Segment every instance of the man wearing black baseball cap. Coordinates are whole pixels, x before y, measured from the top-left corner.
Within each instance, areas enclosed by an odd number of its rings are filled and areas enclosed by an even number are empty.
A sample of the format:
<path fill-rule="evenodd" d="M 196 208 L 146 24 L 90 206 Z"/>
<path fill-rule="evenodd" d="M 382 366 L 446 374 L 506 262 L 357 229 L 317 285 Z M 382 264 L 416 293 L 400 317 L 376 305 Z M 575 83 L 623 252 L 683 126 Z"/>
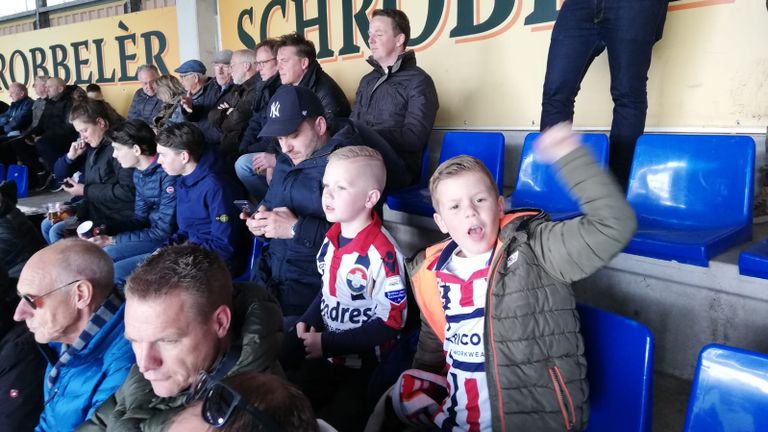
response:
<path fill-rule="evenodd" d="M 269 189 L 257 212 L 246 221 L 253 234 L 270 240 L 267 250 L 262 253 L 255 278 L 263 283 L 278 297 L 283 311 L 285 328 L 290 329 L 313 301 L 321 287 L 321 278 L 317 270 L 316 257 L 326 232 L 331 224 L 326 221 L 321 202 L 322 192 L 322 179 L 329 154 L 339 148 L 354 145 L 366 145 L 382 153 L 387 169 L 387 192 L 409 185 L 410 180 L 402 160 L 376 132 L 358 123 L 345 119 L 334 119 L 335 130 L 331 130 L 324 116 L 324 109 L 318 97 L 308 87 L 283 85 L 279 88 L 269 102 L 266 123 L 259 136 L 277 136 L 282 152 L 277 157 L 277 162 Z"/>

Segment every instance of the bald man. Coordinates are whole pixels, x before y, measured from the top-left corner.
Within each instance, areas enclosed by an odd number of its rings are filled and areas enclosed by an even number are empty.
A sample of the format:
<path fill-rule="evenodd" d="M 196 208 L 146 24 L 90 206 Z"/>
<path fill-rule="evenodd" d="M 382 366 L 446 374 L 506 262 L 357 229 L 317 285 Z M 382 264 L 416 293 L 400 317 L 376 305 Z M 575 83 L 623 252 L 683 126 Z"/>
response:
<path fill-rule="evenodd" d="M 25 321 L 38 343 L 47 345 L 48 363 L 44 379 L 44 396 L 46 403 L 35 431 L 73 430 L 90 416 L 103 401 L 111 396 L 123 382 L 135 360 L 130 344 L 124 337 L 124 298 L 113 286 L 113 266 L 111 258 L 97 245 L 80 239 L 67 239 L 45 248 L 31 257 L 21 272 L 17 286 L 20 300 L 14 315 L 14 321 Z"/>

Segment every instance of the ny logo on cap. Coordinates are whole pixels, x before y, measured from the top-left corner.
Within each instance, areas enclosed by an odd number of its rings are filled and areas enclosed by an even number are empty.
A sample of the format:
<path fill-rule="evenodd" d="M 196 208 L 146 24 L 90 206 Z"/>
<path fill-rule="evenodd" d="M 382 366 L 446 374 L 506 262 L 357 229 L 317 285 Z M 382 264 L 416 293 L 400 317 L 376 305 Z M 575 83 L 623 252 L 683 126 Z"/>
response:
<path fill-rule="evenodd" d="M 280 108 L 280 103 L 276 101 L 271 105 L 270 110 L 270 118 L 276 118 L 280 116 L 279 112 Z"/>

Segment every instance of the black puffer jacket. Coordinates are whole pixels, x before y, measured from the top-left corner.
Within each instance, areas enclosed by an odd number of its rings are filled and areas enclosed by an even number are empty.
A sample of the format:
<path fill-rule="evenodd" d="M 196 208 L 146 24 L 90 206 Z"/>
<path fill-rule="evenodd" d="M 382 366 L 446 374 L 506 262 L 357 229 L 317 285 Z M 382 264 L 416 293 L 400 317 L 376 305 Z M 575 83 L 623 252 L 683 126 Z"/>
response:
<path fill-rule="evenodd" d="M 319 98 L 325 110 L 325 118 L 331 125 L 335 118 L 345 118 L 350 116 L 350 105 L 346 96 L 342 90 L 332 77 L 325 73 L 319 63 L 316 60 L 311 62 L 305 74 L 298 85 L 311 89 Z"/>
<path fill-rule="evenodd" d="M 262 93 L 262 88 L 260 76 L 258 73 L 229 92 L 219 101 L 219 105 L 225 103 L 231 108 L 221 109 L 215 107 L 209 113 L 208 117 L 211 124 L 221 132 L 221 141 L 219 147 L 219 153 L 226 156 L 236 154 L 239 148 L 239 144 L 251 117 L 254 113 L 254 108 Z"/>
<path fill-rule="evenodd" d="M 426 72 L 417 66 L 414 51 L 407 51 L 400 55 L 394 64 L 388 68 L 388 74 L 372 57 L 367 60 L 374 69 L 361 79 L 352 111 L 351 118 L 360 121 L 380 134 L 397 152 L 404 160 L 413 180 L 418 179 L 421 167 L 422 156 L 434 124 L 439 104 L 434 82 Z"/>
<path fill-rule="evenodd" d="M 113 156 L 113 148 L 110 141 L 104 137 L 97 148 L 88 147 L 86 151 L 74 161 L 70 161 L 66 154 L 57 161 L 54 170 L 57 179 L 63 179 L 72 175 L 79 169 L 83 169 L 84 175 L 84 198 L 81 202 L 78 209 L 78 219 L 82 220 L 91 219 L 98 225 L 104 224 L 108 226 L 132 219 L 134 215 L 135 189 L 133 178 L 133 169 L 123 169 Z"/>
<path fill-rule="evenodd" d="M 28 259 L 36 252 L 44 247 L 45 243 L 41 236 L 39 231 L 26 217 L 23 213 L 14 206 L 0 199 L 0 264 L 7 268 L 11 277 L 18 278 L 22 268 Z"/>
<path fill-rule="evenodd" d="M 77 133 L 68 118 L 73 104 L 73 96 L 74 92 L 83 90 L 75 86 L 69 85 L 55 98 L 50 98 L 46 99 L 45 107 L 38 123 L 31 133 L 40 137 L 45 140 L 61 147 L 69 144 L 77 137 Z"/>

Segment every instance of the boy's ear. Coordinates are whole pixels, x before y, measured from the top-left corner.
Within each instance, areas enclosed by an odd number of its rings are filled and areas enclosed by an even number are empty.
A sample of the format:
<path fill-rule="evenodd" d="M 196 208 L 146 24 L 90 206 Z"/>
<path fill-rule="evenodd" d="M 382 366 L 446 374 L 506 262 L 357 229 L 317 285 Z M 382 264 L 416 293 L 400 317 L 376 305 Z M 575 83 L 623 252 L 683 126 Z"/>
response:
<path fill-rule="evenodd" d="M 376 204 L 377 204 L 381 197 L 381 191 L 380 191 L 376 189 L 373 189 L 369 191 L 367 195 L 365 204 L 366 208 L 370 209 L 374 208 Z"/>
<path fill-rule="evenodd" d="M 503 195 L 500 195 L 498 198 L 499 215 L 499 219 L 500 218 L 504 217 L 505 211 L 505 200 Z"/>
<path fill-rule="evenodd" d="M 435 221 L 440 230 L 443 234 L 447 234 L 448 233 L 448 229 L 443 219 L 438 212 L 433 213 L 433 218 Z"/>

